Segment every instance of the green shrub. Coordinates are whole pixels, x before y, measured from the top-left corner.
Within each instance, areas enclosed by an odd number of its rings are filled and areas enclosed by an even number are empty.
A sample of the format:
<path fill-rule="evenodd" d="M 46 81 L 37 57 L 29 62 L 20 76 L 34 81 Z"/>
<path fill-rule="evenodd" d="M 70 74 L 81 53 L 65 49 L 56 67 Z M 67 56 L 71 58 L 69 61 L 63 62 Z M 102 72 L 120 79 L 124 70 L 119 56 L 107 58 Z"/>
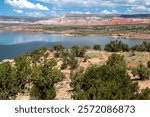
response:
<path fill-rule="evenodd" d="M 92 47 L 88 46 L 85 46 L 82 48 L 86 49 L 90 49 Z"/>
<path fill-rule="evenodd" d="M 68 62 L 66 57 L 65 59 L 64 57 L 63 62 L 61 66 L 61 68 L 62 70 L 67 69 L 68 65 Z"/>
<path fill-rule="evenodd" d="M 101 46 L 99 45 L 94 45 L 93 48 L 95 50 L 101 50 Z"/>
<path fill-rule="evenodd" d="M 111 52 L 117 52 L 124 51 L 122 52 L 129 51 L 129 48 L 127 44 L 123 44 L 121 41 L 115 40 L 117 41 L 112 41 L 108 44 L 106 44 L 104 50 Z"/>
<path fill-rule="evenodd" d="M 68 61 L 69 66 L 70 64 L 70 69 L 72 70 L 77 68 L 78 66 L 78 60 L 73 56 L 72 55 Z"/>
<path fill-rule="evenodd" d="M 15 97 L 19 91 L 18 80 L 17 82 L 16 74 L 16 70 L 11 66 L 9 62 L 5 62 L 5 63 L 0 64 L 0 100 L 7 100 L 12 98 L 15 99 Z"/>
<path fill-rule="evenodd" d="M 141 63 L 137 68 L 133 68 L 133 70 L 132 71 L 134 76 L 136 76 L 137 75 L 141 81 L 142 80 L 149 79 L 150 75 L 150 69 L 149 69 L 143 65 Z"/>
<path fill-rule="evenodd" d="M 31 98 L 33 99 L 50 100 L 55 98 L 56 94 L 55 88 L 54 87 L 54 83 L 56 83 L 61 80 L 64 76 L 61 72 L 61 71 L 55 68 L 54 67 L 54 62 L 53 60 L 49 62 L 45 62 L 44 65 L 42 65 L 38 66 L 33 69 L 33 84 L 30 94 Z"/>
<path fill-rule="evenodd" d="M 150 43 L 146 42 L 142 42 L 144 43 L 140 45 L 136 45 L 131 48 L 133 50 L 141 52 L 145 51 L 150 52 Z"/>
<path fill-rule="evenodd" d="M 49 48 L 44 47 L 42 48 L 40 48 L 35 50 L 30 53 L 27 53 L 26 56 L 30 56 L 32 61 L 32 62 L 36 63 L 35 62 L 39 61 L 40 58 L 46 55 L 44 55 L 45 53 L 48 49 Z"/>
<path fill-rule="evenodd" d="M 84 57 L 86 50 L 85 48 L 80 48 L 80 47 L 76 45 L 72 47 L 71 50 L 71 54 L 75 57 Z"/>
<path fill-rule="evenodd" d="M 55 51 L 62 51 L 66 48 L 64 46 L 60 45 L 54 45 L 53 48 Z"/>
<path fill-rule="evenodd" d="M 21 92 L 21 90 L 24 91 L 25 87 L 26 84 L 30 82 L 31 76 L 32 71 L 30 65 L 30 58 L 29 60 L 27 56 L 21 56 L 14 58 L 14 60 L 16 64 L 16 78 L 18 82 L 18 85 L 20 89 Z"/>
<path fill-rule="evenodd" d="M 150 68 L 150 59 L 147 63 L 148 68 Z"/>
<path fill-rule="evenodd" d="M 109 60 L 108 60 L 106 65 L 101 66 L 95 65 L 90 67 L 86 70 L 81 70 L 77 72 L 72 73 L 71 76 L 72 81 L 71 85 L 73 88 L 73 97 L 74 99 L 83 100 L 124 100 L 143 99 L 150 99 L 150 89 L 142 90 L 144 91 L 140 92 L 139 91 L 138 83 L 132 81 L 127 72 L 126 65 L 123 57 L 119 55 L 113 54 L 115 55 L 110 56 Z"/>

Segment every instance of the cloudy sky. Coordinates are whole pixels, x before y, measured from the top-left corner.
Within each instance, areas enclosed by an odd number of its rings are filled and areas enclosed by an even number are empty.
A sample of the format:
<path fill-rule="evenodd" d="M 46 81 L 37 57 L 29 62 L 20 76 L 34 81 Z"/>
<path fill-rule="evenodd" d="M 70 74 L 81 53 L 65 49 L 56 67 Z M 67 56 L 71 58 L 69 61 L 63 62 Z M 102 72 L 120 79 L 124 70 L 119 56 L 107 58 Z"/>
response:
<path fill-rule="evenodd" d="M 150 0 L 0 0 L 0 15 L 15 16 L 25 16 L 44 17 L 55 16 L 59 16 L 63 15 L 67 13 L 87 13 L 106 14 L 150 14 Z"/>

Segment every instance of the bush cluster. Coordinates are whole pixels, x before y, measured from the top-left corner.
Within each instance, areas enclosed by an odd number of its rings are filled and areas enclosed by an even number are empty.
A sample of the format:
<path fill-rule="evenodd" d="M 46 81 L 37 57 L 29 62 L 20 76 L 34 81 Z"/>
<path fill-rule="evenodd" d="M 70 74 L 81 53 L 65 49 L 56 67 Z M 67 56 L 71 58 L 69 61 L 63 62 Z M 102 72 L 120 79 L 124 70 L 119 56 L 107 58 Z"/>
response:
<path fill-rule="evenodd" d="M 33 84 L 30 94 L 30 96 L 34 99 L 50 100 L 55 98 L 56 94 L 56 93 L 55 89 L 54 84 L 61 80 L 63 77 L 63 75 L 60 70 L 57 70 L 57 69 L 53 67 L 56 66 L 56 62 L 54 59 L 50 61 L 45 61 L 44 65 L 40 65 L 34 68 L 33 73 L 33 77 L 32 81 L 33 80 L 32 84 Z"/>
<path fill-rule="evenodd" d="M 39 65 L 35 62 L 38 62 L 43 55 L 46 58 L 45 52 L 49 49 L 47 48 L 42 48 L 26 54 L 22 56 L 17 57 L 13 58 L 15 63 L 13 67 L 9 62 L 5 62 L 0 64 L 0 99 L 15 99 L 18 93 L 25 93 L 27 88 L 27 84 L 31 84 L 29 89 L 30 95 L 32 99 L 41 99 L 45 100 L 50 99 L 54 99 L 56 95 L 56 90 L 55 92 L 54 84 L 61 80 L 64 76 L 61 71 L 56 68 L 57 62 L 54 58 L 49 61 L 46 59 L 42 60 L 45 61 Z M 72 82 L 71 84 L 74 90 L 73 93 L 73 98 L 76 99 L 105 99 L 103 100 L 112 99 L 150 99 L 149 94 L 150 96 L 150 89 L 146 89 L 139 92 L 139 87 L 137 83 L 132 81 L 130 77 L 127 72 L 127 66 L 123 56 L 116 54 L 112 54 L 109 58 L 105 65 L 100 66 L 96 65 L 90 67 L 86 70 L 81 69 L 81 70 L 77 72 L 73 72 L 71 75 Z M 77 57 L 85 57 L 85 54 L 87 47 L 80 48 L 79 46 L 74 46 L 70 49 L 66 49 L 61 45 L 57 45 L 52 48 L 55 54 L 55 57 L 61 57 L 64 63 L 61 65 L 61 69 L 65 69 L 69 66 L 72 71 L 78 67 L 78 61 Z M 145 42 L 141 45 L 137 45 L 131 48 L 129 48 L 127 44 L 124 44 L 120 41 L 113 41 L 106 45 L 104 49 L 109 52 L 130 51 L 128 50 L 137 51 L 146 51 L 150 52 L 150 43 Z M 132 68 L 133 75 L 138 76 L 140 80 L 149 79 L 150 75 L 150 61 L 147 62 L 147 67 L 141 64 L 136 68 Z M 97 50 L 101 50 L 101 45 L 93 45 L 93 49 Z M 31 65 L 32 63 L 36 64 Z M 86 57 L 85 60 L 86 62 Z"/>
<path fill-rule="evenodd" d="M 150 77 L 150 69 L 149 68 L 144 66 L 145 65 L 140 64 L 140 66 L 139 64 L 137 68 L 133 68 L 133 70 L 132 71 L 134 76 L 139 76 L 137 77 L 141 80 L 149 79 Z"/>
<path fill-rule="evenodd" d="M 96 50 L 101 50 L 101 46 L 97 44 L 93 46 L 93 49 Z"/>
<path fill-rule="evenodd" d="M 133 50 L 141 52 L 145 51 L 150 52 L 150 43 L 146 42 L 142 42 L 144 43 L 140 45 L 136 45 L 131 48 Z"/>
<path fill-rule="evenodd" d="M 106 44 L 104 50 L 108 51 L 109 52 L 118 52 L 123 51 L 124 52 L 129 51 L 129 49 L 128 45 L 121 42 L 122 41 L 115 40 L 117 41 L 112 41 L 108 44 Z"/>
<path fill-rule="evenodd" d="M 89 67 L 86 71 L 82 70 L 81 70 L 77 72 L 73 72 L 71 75 L 72 82 L 71 86 L 72 86 L 74 90 L 73 93 L 73 97 L 74 99 L 83 100 L 123 100 L 144 99 L 150 99 L 150 89 L 141 90 L 143 91 L 139 92 L 138 82 L 133 82 L 127 72 L 127 68 L 125 62 L 124 57 L 116 54 L 114 54 L 108 58 L 110 59 L 108 60 L 106 65 L 100 66 L 96 65 L 96 66 Z"/>
<path fill-rule="evenodd" d="M 7 100 L 11 99 L 15 99 L 18 93 L 25 93 L 25 90 L 29 88 L 28 92 L 30 92 L 30 95 L 32 99 L 41 99 L 45 100 L 50 99 L 54 99 L 56 91 L 55 92 L 54 83 L 55 83 L 61 80 L 64 76 L 59 70 L 54 67 L 55 65 L 56 67 L 57 63 L 55 59 L 51 59 L 50 61 L 45 61 L 43 64 L 39 65 L 35 65 L 31 67 L 29 57 L 24 55 L 25 56 L 22 56 L 14 58 L 15 64 L 15 66 L 12 66 L 9 62 L 5 62 L 1 64 L 0 65 L 0 99 Z M 29 84 L 31 84 L 32 88 L 26 86 Z"/>

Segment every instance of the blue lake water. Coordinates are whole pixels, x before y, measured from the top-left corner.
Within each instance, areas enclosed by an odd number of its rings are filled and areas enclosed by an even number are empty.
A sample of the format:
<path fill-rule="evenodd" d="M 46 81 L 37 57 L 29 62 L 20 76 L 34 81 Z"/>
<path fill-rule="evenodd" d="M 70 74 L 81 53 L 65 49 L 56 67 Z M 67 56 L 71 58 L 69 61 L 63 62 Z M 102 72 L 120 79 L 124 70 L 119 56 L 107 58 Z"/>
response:
<path fill-rule="evenodd" d="M 6 32 L 0 31 L 0 61 L 4 59 L 9 59 L 14 57 L 31 51 L 38 48 L 46 46 L 46 47 L 50 47 L 57 44 L 61 44 L 65 46 L 66 47 L 70 47 L 74 45 L 85 46 L 85 45 L 92 46 L 95 44 L 99 44 L 103 47 L 108 43 L 113 40 L 116 40 L 116 39 L 110 37 L 104 36 L 90 36 L 74 37 L 66 36 L 62 34 L 31 34 L 27 33 L 11 32 Z M 121 40 L 123 43 L 127 43 L 130 47 L 131 46 L 138 44 L 142 44 L 144 42 L 142 41 L 146 41 L 150 42 L 150 40 L 142 40 L 128 39 L 117 39 L 117 40 Z"/>

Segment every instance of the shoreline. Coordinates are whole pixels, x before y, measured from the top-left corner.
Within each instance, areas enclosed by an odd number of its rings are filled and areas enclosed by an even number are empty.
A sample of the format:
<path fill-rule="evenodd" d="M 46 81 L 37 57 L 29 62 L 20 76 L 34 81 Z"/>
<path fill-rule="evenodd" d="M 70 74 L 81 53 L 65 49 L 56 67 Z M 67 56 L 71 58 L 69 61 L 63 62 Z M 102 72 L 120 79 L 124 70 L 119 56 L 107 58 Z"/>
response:
<path fill-rule="evenodd" d="M 150 34 L 122 34 L 116 35 L 118 34 L 114 34 L 111 36 L 110 37 L 117 39 L 121 39 L 119 38 L 124 39 L 134 39 L 137 40 L 135 39 L 140 40 L 150 40 Z"/>
<path fill-rule="evenodd" d="M 14 24 L 10 25 L 0 25 L 0 31 L 5 32 L 3 31 L 17 32 L 35 34 L 63 34 L 63 35 L 72 37 L 72 36 L 76 37 L 85 36 L 95 36 L 99 35 L 112 37 L 115 38 L 132 39 L 137 39 L 144 40 L 142 39 L 150 40 L 150 29 L 149 31 L 150 24 L 131 24 L 133 25 L 128 24 L 116 25 L 107 25 L 101 26 L 97 25 L 91 26 L 87 25 L 81 26 L 73 26 L 69 25 L 69 26 L 62 25 L 62 26 L 57 25 L 53 24 L 55 25 L 30 24 L 21 24 L 19 25 Z"/>
<path fill-rule="evenodd" d="M 142 40 L 150 40 L 150 34 L 131 34 L 133 33 L 128 34 L 124 33 L 126 34 L 116 34 L 118 33 L 110 34 L 95 34 L 91 33 L 87 34 L 82 34 L 72 33 L 74 34 L 64 32 L 50 31 L 43 31 L 45 30 L 41 31 L 30 31 L 16 30 L 6 29 L 8 30 L 1 30 L 0 28 L 0 33 L 7 32 L 13 32 L 20 33 L 39 34 L 63 34 L 64 36 L 73 37 L 92 36 L 106 36 L 111 37 L 117 39 L 121 39 L 119 38 L 123 39 L 127 39 Z"/>

